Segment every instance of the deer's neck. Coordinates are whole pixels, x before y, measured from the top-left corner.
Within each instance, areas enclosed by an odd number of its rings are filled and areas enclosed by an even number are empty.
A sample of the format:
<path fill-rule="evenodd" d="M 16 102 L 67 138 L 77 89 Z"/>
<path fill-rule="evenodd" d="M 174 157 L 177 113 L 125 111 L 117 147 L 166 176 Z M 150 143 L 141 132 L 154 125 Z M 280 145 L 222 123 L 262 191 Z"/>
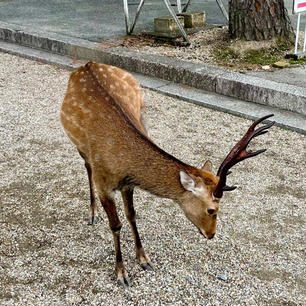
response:
<path fill-rule="evenodd" d="M 135 182 L 140 188 L 160 197 L 169 198 L 175 201 L 179 201 L 185 191 L 180 182 L 179 173 L 182 170 L 191 173 L 195 168 L 182 162 L 164 151 L 151 142 L 149 140 L 137 158 L 137 169 L 133 174 Z M 142 169 L 142 172 L 137 170 Z"/>

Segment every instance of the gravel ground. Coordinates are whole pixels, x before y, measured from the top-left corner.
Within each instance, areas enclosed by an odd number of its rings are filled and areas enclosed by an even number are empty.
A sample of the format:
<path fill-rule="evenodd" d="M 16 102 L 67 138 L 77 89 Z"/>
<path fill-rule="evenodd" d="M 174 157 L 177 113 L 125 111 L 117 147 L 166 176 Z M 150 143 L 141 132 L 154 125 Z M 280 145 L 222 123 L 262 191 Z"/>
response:
<path fill-rule="evenodd" d="M 255 139 L 253 146 L 260 148 L 268 147 L 268 151 L 259 157 L 243 162 L 235 167 L 229 182 L 240 186 L 237 190 L 224 196 L 216 236 L 212 241 L 205 240 L 186 219 L 179 207 L 171 201 L 157 198 L 140 190 L 136 192 L 135 206 L 138 214 L 138 226 L 147 252 L 156 268 L 154 272 L 143 272 L 135 260 L 132 234 L 124 217 L 121 200 L 117 197 L 120 215 L 123 222 L 122 237 L 122 248 L 126 265 L 134 285 L 128 291 L 117 286 L 113 271 L 114 255 L 112 235 L 109 229 L 106 214 L 100 209 L 101 222 L 94 226 L 88 226 L 86 221 L 89 204 L 89 192 L 86 172 L 80 157 L 62 130 L 59 120 L 59 109 L 66 89 L 69 72 L 55 67 L 0 53 L 0 174 L 0 305 L 232 305 L 306 305 L 305 256 L 305 136 L 275 127 L 267 134 Z M 250 121 L 176 100 L 147 90 L 145 94 L 147 123 L 152 137 L 162 148 L 189 163 L 199 166 L 208 158 L 212 160 L 216 168 L 230 149 L 249 125 Z"/>

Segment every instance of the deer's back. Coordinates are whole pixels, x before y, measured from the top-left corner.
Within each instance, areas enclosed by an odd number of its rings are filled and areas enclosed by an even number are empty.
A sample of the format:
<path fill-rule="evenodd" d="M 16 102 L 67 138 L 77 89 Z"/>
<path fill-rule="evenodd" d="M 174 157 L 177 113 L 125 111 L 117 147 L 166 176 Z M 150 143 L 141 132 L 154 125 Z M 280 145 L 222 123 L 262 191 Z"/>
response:
<path fill-rule="evenodd" d="M 67 92 L 62 105 L 61 114 L 61 118 L 62 124 L 68 136 L 81 152 L 87 153 L 89 149 L 88 129 L 90 129 L 91 125 L 97 124 L 105 133 L 112 128 L 111 124 L 105 121 L 105 116 L 111 106 L 115 103 L 135 126 L 143 133 L 146 133 L 141 121 L 141 109 L 144 105 L 141 91 L 137 80 L 129 73 L 119 68 L 107 65 L 90 62 L 85 65 L 72 72 L 69 80 Z"/>

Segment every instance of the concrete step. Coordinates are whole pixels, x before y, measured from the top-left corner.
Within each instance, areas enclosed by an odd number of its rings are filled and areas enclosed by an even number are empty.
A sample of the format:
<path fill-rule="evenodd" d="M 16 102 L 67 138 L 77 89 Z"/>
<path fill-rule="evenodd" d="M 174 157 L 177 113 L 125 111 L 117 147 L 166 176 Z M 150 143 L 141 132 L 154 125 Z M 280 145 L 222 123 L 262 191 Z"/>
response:
<path fill-rule="evenodd" d="M 231 72 L 221 68 L 197 63 L 189 62 L 157 55 L 147 54 L 120 47 L 111 47 L 107 44 L 91 42 L 86 40 L 70 37 L 54 33 L 39 31 L 34 31 L 28 28 L 0 22 L 0 41 L 9 42 L 74 58 L 82 60 L 91 60 L 117 66 L 130 71 L 190 86 L 196 88 L 217 93 L 223 95 L 236 98 L 301 114 L 306 116 L 306 92 L 305 88 L 283 83 L 281 83 L 235 72 Z"/>

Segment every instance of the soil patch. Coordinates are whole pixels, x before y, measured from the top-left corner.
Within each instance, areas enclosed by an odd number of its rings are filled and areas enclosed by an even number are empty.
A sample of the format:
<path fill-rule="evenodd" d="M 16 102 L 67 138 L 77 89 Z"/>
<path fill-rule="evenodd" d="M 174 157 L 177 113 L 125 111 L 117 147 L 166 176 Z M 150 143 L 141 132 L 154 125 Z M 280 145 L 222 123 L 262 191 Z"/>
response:
<path fill-rule="evenodd" d="M 129 48 L 152 54 L 152 53 L 174 58 L 179 58 L 184 60 L 221 66 L 234 70 L 274 70 L 273 63 L 280 61 L 284 61 L 291 65 L 305 63 L 305 58 L 296 61 L 285 59 L 285 55 L 289 53 L 293 53 L 294 45 L 291 43 L 281 38 L 277 38 L 272 40 L 260 41 L 247 41 L 236 39 L 234 40 L 229 37 L 228 28 L 227 26 L 220 27 L 210 27 L 189 36 L 191 44 L 189 47 L 179 45 L 180 39 L 175 43 L 172 41 L 167 41 L 154 38 L 145 34 L 131 36 L 123 40 L 122 45 Z"/>

